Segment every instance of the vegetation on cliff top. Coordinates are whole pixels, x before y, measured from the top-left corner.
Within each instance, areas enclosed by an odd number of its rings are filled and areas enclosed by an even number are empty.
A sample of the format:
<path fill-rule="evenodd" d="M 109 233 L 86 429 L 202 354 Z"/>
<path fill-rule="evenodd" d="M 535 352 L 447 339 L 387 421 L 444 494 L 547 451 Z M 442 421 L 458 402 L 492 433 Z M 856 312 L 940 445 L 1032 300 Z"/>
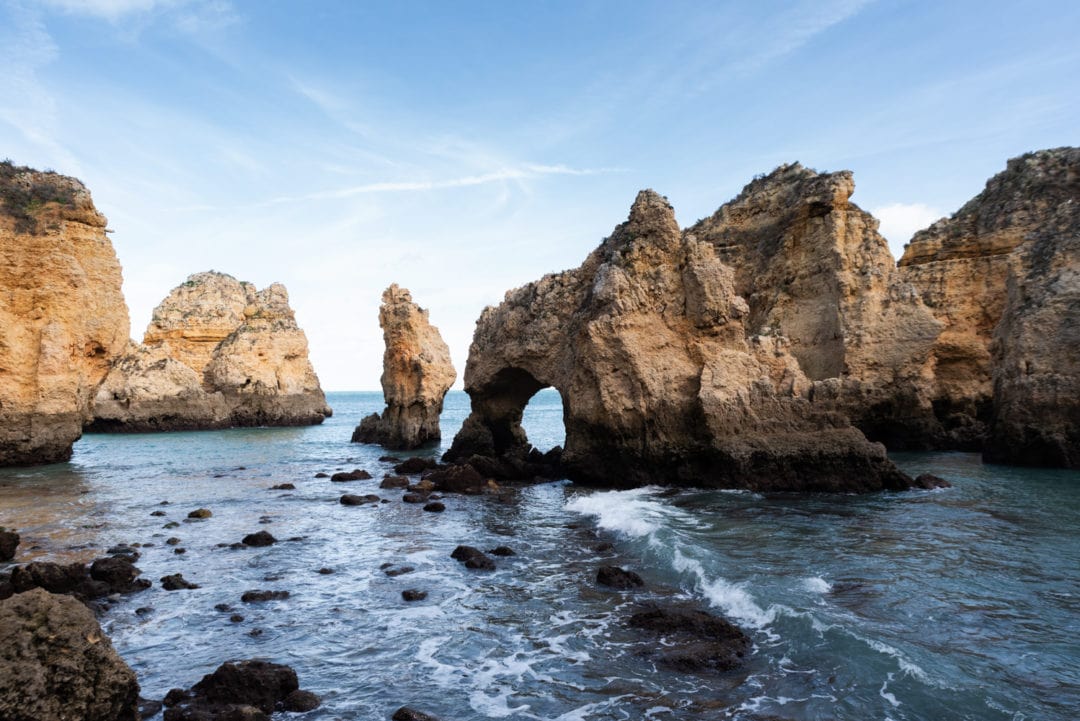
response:
<path fill-rule="evenodd" d="M 49 203 L 55 203 L 68 208 L 75 208 L 75 190 L 64 177 L 52 171 L 39 171 L 23 166 L 17 166 L 10 160 L 0 161 L 0 208 L 6 214 L 13 218 L 15 231 L 20 233 L 37 234 L 41 231 L 38 221 L 38 215 Z"/>

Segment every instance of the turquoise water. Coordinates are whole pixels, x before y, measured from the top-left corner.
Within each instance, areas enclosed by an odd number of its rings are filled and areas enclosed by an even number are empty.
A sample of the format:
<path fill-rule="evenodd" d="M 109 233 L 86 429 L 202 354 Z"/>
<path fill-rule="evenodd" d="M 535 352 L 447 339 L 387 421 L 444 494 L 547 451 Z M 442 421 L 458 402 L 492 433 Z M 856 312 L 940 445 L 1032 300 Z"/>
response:
<path fill-rule="evenodd" d="M 0 523 L 23 532 L 20 560 L 92 558 L 114 543 L 151 543 L 137 564 L 156 587 L 113 606 L 101 619 L 119 651 L 138 673 L 146 696 L 160 698 L 172 687 L 189 686 L 225 659 L 259 657 L 290 664 L 325 704 L 303 719 L 385 719 L 404 703 L 450 719 L 870 719 L 1071 720 L 1080 716 L 1080 474 L 987 466 L 971 454 L 903 454 L 894 457 L 909 473 L 932 471 L 954 482 L 950 490 L 862 496 L 794 496 L 689 490 L 667 498 L 656 488 L 616 492 L 581 490 L 564 482 L 521 488 L 512 499 L 447 497 L 445 514 L 428 514 L 376 486 L 389 467 L 378 447 L 347 443 L 360 417 L 381 407 L 379 393 L 329 394 L 336 414 L 320 427 L 125 436 L 93 435 L 78 442 L 71 464 L 0 471 Z M 652 665 L 645 640 L 621 623 L 637 599 L 696 598 L 742 625 L 755 647 L 743 670 L 725 675 L 673 674 Z M 526 429 L 542 449 L 562 442 L 561 410 L 556 393 L 542 391 L 527 408 Z M 486 548 L 508 544 L 518 553 L 489 575 L 468 571 L 448 557 L 459 542 Z M 647 590 L 631 595 L 601 590 L 592 582 L 601 563 L 630 567 L 647 579 Z M 465 394 L 451 393 L 443 419 L 446 446 L 468 410 Z M 262 528 L 285 540 L 269 548 L 238 550 L 220 547 Z M 253 588 L 290 590 L 288 600 L 246 607 L 238 597 Z M 368 469 L 376 479 L 336 485 L 313 474 L 357 467 Z M 336 500 L 345 492 L 379 494 L 394 502 L 368 507 L 342 507 Z M 203 588 L 165 593 L 156 580 L 177 571 Z M 414 566 L 415 572 L 390 579 L 378 567 L 386 561 Z M 429 591 L 426 601 L 407 605 L 399 596 L 406 587 Z M 214 511 L 207 521 L 184 523 L 187 512 L 201 506 Z M 213 607 L 227 602 L 246 618 L 238 624 Z M 591 548 L 612 540 L 615 552 L 601 558 Z M 298 486 L 292 493 L 268 489 L 283 481 Z M 163 541 L 180 536 L 183 556 Z"/>

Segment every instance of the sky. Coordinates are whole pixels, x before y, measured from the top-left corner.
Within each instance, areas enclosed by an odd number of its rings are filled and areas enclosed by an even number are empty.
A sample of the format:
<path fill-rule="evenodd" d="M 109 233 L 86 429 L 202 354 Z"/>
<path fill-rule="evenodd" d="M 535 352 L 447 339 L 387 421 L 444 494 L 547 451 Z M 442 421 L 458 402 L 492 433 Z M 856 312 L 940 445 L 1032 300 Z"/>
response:
<path fill-rule="evenodd" d="M 214 269 L 257 284 L 285 283 L 325 390 L 378 390 L 383 346 L 377 318 L 381 292 L 392 282 L 409 288 L 448 343 L 461 381 L 473 329 L 483 306 L 499 303 L 505 292 L 553 271 L 573 268 L 625 217 L 638 189 L 653 188 L 669 198 L 683 227 L 712 213 L 757 175 L 793 160 L 822 171 L 854 170 L 856 203 L 876 215 L 895 255 L 915 231 L 958 209 L 1015 155 L 1080 142 L 1080 2 L 817 0 L 785 2 L 591 2 L 361 2 L 325 0 L 0 0 L 0 158 L 84 180 L 108 222 L 121 264 L 134 337 L 139 341 L 155 305 L 191 273 Z"/>

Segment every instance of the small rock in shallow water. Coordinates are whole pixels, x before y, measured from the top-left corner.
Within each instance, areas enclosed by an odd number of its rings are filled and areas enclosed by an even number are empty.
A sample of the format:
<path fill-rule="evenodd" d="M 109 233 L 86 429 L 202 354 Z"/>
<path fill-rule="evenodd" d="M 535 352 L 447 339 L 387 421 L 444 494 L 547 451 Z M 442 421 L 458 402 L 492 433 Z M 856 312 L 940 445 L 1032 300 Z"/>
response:
<path fill-rule="evenodd" d="M 13 531 L 8 531 L 0 526 L 0 561 L 9 561 L 13 559 L 15 554 L 16 549 L 21 540 L 19 534 Z"/>
<path fill-rule="evenodd" d="M 418 474 L 428 469 L 438 467 L 438 462 L 431 458 L 412 457 L 395 466 L 394 469 L 395 473 L 402 475 Z"/>
<path fill-rule="evenodd" d="M 409 480 L 407 477 L 398 475 L 396 476 L 388 475 L 380 482 L 380 488 L 385 489 L 390 489 L 405 488 L 409 486 Z"/>
<path fill-rule="evenodd" d="M 345 482 L 357 480 L 366 480 L 372 478 L 371 474 L 364 470 L 360 469 L 355 469 L 350 472 L 341 472 L 333 474 L 331 477 L 331 482 Z"/>
<path fill-rule="evenodd" d="M 922 473 L 914 479 L 913 486 L 915 488 L 929 490 L 940 488 L 947 488 L 951 487 L 951 483 L 941 477 L 928 473 Z"/>
<path fill-rule="evenodd" d="M 141 616 L 149 614 L 153 610 L 152 607 L 140 607 L 135 610 L 135 614 Z"/>
<path fill-rule="evenodd" d="M 232 608 L 229 604 L 223 603 L 219 603 L 214 606 L 215 610 L 222 612 L 228 612 L 232 610 Z"/>
<path fill-rule="evenodd" d="M 154 517 L 162 517 L 167 515 L 166 512 L 160 510 L 156 510 L 150 513 L 150 515 Z"/>
<path fill-rule="evenodd" d="M 373 503 L 378 503 L 381 499 L 379 496 L 370 494 L 369 495 L 361 496 L 350 494 L 345 494 L 340 499 L 340 504 L 348 506 L 355 506 Z"/>
<path fill-rule="evenodd" d="M 317 573 L 324 575 L 329 575 L 334 573 L 334 569 L 326 567 L 318 569 Z"/>
<path fill-rule="evenodd" d="M 314 477 L 317 478 L 328 478 L 329 474 L 322 472 L 317 472 Z"/>
<path fill-rule="evenodd" d="M 616 566 L 604 566 L 599 569 L 597 575 L 597 583 L 622 590 L 627 590 L 636 587 L 642 587 L 645 585 L 643 580 L 639 575 L 632 571 L 628 571 Z"/>
<path fill-rule="evenodd" d="M 414 589 L 408 589 L 403 591 L 402 592 L 402 598 L 407 602 L 412 602 L 424 600 L 429 595 L 425 591 Z"/>
<path fill-rule="evenodd" d="M 387 576 L 394 577 L 414 572 L 415 568 L 411 566 L 397 566 L 393 564 L 383 564 L 382 569 Z"/>
<path fill-rule="evenodd" d="M 505 557 L 516 555 L 514 551 L 510 547 L 506 546 L 499 546 L 487 552 L 492 555 L 498 556 Z"/>
<path fill-rule="evenodd" d="M 452 552 L 451 557 L 465 564 L 466 568 L 477 570 L 495 570 L 496 567 L 493 560 L 477 548 L 469 546 L 461 545 Z"/>
<path fill-rule="evenodd" d="M 410 493 L 403 494 L 402 501 L 406 503 L 415 504 L 425 503 L 427 499 L 426 495 L 419 493 Z"/>
<path fill-rule="evenodd" d="M 389 455 L 385 455 L 378 458 L 379 462 L 394 463 L 400 463 L 401 459 L 398 457 Z"/>
<path fill-rule="evenodd" d="M 396 711 L 392 717 L 392 721 L 439 721 L 439 719 L 433 716 L 408 707 L 401 707 Z"/>
<path fill-rule="evenodd" d="M 317 708 L 321 705 L 321 701 L 318 696 L 311 692 L 300 690 L 296 690 L 289 694 L 281 703 L 282 709 L 287 712 L 301 713 L 313 710 Z"/>
<path fill-rule="evenodd" d="M 609 542 L 604 542 L 594 546 L 593 550 L 597 553 L 608 553 L 614 551 L 614 545 Z"/>
<path fill-rule="evenodd" d="M 163 589 L 167 591 L 195 589 L 199 588 L 199 585 L 192 583 L 183 578 L 182 574 L 179 573 L 165 576 L 160 579 Z"/>
<path fill-rule="evenodd" d="M 163 529 L 174 529 L 179 527 L 181 525 L 175 521 L 171 521 L 162 526 Z"/>
<path fill-rule="evenodd" d="M 245 621 L 245 616 L 238 614 L 232 614 L 229 618 L 230 622 L 235 623 L 239 623 Z"/>
<path fill-rule="evenodd" d="M 149 719 L 158 714 L 162 710 L 163 706 L 161 702 L 140 697 L 138 699 L 139 716 L 144 719 Z"/>
<path fill-rule="evenodd" d="M 166 544 L 171 546 L 175 546 L 181 543 L 181 539 L 177 537 L 171 537 L 166 540 Z"/>
<path fill-rule="evenodd" d="M 423 506 L 423 510 L 429 512 L 433 512 L 440 513 L 446 510 L 445 506 L 442 502 L 434 501 L 430 502 Z"/>
<path fill-rule="evenodd" d="M 188 513 L 187 518 L 192 519 L 204 519 L 212 517 L 212 512 L 208 509 L 204 508 L 200 508 L 195 510 Z"/>
<path fill-rule="evenodd" d="M 282 483 L 271 486 L 270 490 L 295 490 L 296 486 L 291 483 Z"/>
<path fill-rule="evenodd" d="M 174 549 L 174 554 L 178 555 L 182 555 L 186 553 L 186 549 L 184 548 L 179 547 Z"/>
<path fill-rule="evenodd" d="M 276 542 L 276 538 L 266 531 L 260 531 L 255 533 L 249 534 L 242 539 L 242 543 L 247 546 L 254 547 L 264 547 L 272 545 Z"/>
<path fill-rule="evenodd" d="M 281 590 L 250 590 L 243 593 L 240 600 L 245 603 L 253 603 L 287 599 L 290 595 L 289 591 Z"/>

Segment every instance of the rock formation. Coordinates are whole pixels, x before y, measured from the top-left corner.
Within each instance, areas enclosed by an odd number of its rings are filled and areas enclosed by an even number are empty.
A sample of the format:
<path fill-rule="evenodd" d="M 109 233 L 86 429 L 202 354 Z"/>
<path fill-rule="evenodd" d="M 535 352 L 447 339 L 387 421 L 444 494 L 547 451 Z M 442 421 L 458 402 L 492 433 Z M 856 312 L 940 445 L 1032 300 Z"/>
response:
<path fill-rule="evenodd" d="M 90 413 L 92 399 L 112 360 L 124 350 L 129 334 L 128 311 L 121 292 L 121 269 L 105 229 L 107 220 L 95 209 L 89 191 L 77 180 L 52 173 L 36 171 L 0 162 L 0 388 L 0 465 L 59 462 L 68 459 Z"/>
<path fill-rule="evenodd" d="M 41 589 L 35 589 L 0 602 L 0 718 L 12 721 L 55 721 L 61 719 L 78 719 L 82 721 L 137 721 L 139 687 L 134 673 L 115 651 L 90 610 L 73 598 L 51 594 Z"/>
<path fill-rule="evenodd" d="M 712 241 L 681 233 L 668 202 L 652 191 L 640 192 L 628 218 L 578 269 L 551 275 L 508 294 L 501 306 L 485 309 L 478 322 L 464 378 L 473 406 L 446 459 L 469 462 L 487 472 L 510 476 L 533 454 L 519 422 L 528 399 L 541 387 L 556 386 L 563 401 L 567 445 L 561 457 L 565 473 L 573 479 L 619 486 L 658 482 L 775 490 L 863 490 L 906 487 L 910 481 L 887 460 L 883 446 L 869 442 L 833 405 L 837 385 L 831 377 L 816 381 L 801 369 L 794 342 L 774 327 L 767 333 L 754 332 L 769 315 L 736 293 L 740 271 L 723 263 Z M 826 355 L 839 352 L 835 347 L 816 348 L 817 329 L 808 329 L 802 348 L 821 365 L 810 367 L 820 376 L 838 365 Z M 843 222 L 820 213 L 804 219 L 806 225 Z"/>
<path fill-rule="evenodd" d="M 276 283 L 261 291 L 228 275 L 211 271 L 190 276 L 156 308 L 141 345 L 131 344 L 124 356 L 118 359 L 95 397 L 93 431 L 147 431 L 200 429 L 261 425 L 301 425 L 319 423 L 331 413 L 308 358 L 306 337 L 296 323 L 284 286 Z"/>
<path fill-rule="evenodd" d="M 988 180 L 985 189 L 953 215 L 916 234 L 899 262 L 903 278 L 915 286 L 944 327 L 933 348 L 934 359 L 932 400 L 940 415 L 953 418 L 956 426 L 967 430 L 973 441 L 964 445 L 978 447 L 988 432 L 985 454 L 989 460 L 1034 465 L 1080 467 L 1080 302 L 1080 148 L 1061 148 L 1033 153 L 1010 160 L 1005 171 Z"/>
<path fill-rule="evenodd" d="M 382 415 L 376 413 L 364 418 L 353 434 L 353 442 L 377 443 L 392 449 L 410 449 L 441 438 L 439 419 L 443 406 L 444 397 L 456 378 L 448 348 L 438 331 L 428 320 L 428 312 L 413 302 L 409 291 L 393 284 L 383 292 L 379 318 L 385 341 L 384 368 L 381 380 L 386 407 Z"/>

